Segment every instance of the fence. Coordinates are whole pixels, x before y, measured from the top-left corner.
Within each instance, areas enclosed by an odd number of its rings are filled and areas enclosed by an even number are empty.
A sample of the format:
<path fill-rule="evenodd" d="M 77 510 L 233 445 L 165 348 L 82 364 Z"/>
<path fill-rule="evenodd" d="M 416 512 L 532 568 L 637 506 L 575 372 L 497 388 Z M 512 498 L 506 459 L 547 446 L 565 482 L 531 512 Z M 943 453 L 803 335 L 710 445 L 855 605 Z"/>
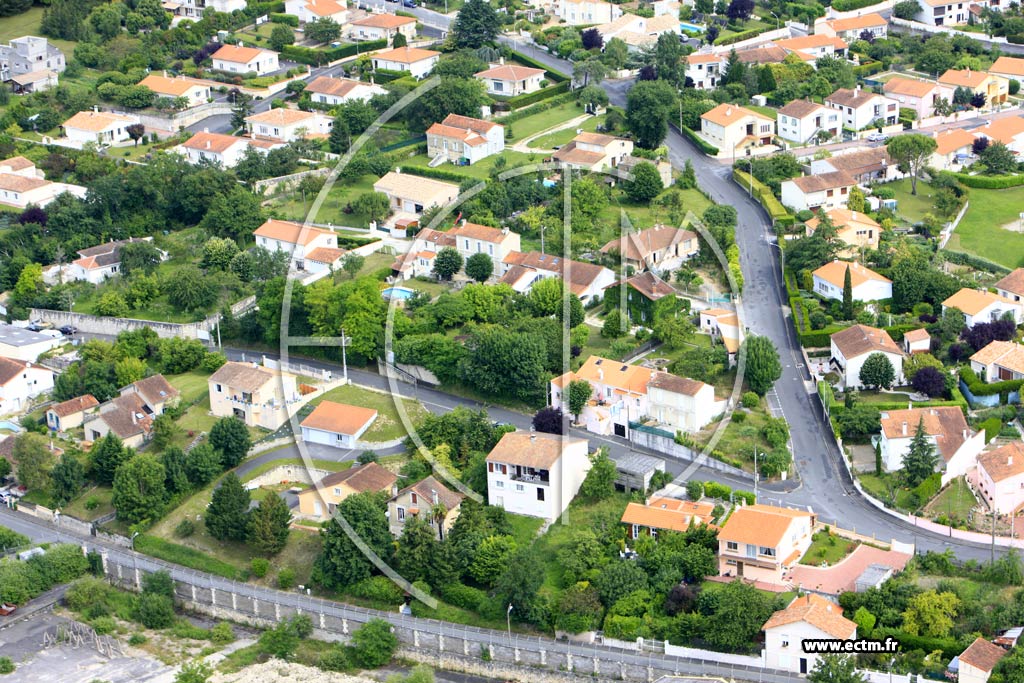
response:
<path fill-rule="evenodd" d="M 330 369 L 315 367 L 310 365 L 277 359 L 269 358 L 263 355 L 261 363 L 264 367 L 271 369 L 280 369 L 298 375 L 321 380 L 329 383 L 333 378 L 333 374 Z"/>
<path fill-rule="evenodd" d="M 704 456 L 683 445 L 676 443 L 674 439 L 644 431 L 633 429 L 629 430 L 629 440 L 633 446 L 653 451 L 661 455 L 690 462 L 698 462 L 702 466 L 720 472 L 744 479 L 752 479 L 752 474 L 710 457 Z"/>

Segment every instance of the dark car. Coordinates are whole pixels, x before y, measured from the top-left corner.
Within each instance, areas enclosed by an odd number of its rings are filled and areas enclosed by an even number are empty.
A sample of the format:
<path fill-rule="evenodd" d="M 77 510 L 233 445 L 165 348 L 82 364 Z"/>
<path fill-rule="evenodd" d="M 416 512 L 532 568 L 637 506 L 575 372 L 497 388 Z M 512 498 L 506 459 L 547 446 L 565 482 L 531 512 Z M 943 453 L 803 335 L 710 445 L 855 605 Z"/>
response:
<path fill-rule="evenodd" d="M 71 336 L 77 333 L 78 329 L 73 326 L 67 325 L 60 328 L 59 330 L 63 335 L 67 336 Z"/>
<path fill-rule="evenodd" d="M 403 6 L 409 8 L 415 8 L 417 7 L 417 3 L 413 0 L 403 0 Z"/>

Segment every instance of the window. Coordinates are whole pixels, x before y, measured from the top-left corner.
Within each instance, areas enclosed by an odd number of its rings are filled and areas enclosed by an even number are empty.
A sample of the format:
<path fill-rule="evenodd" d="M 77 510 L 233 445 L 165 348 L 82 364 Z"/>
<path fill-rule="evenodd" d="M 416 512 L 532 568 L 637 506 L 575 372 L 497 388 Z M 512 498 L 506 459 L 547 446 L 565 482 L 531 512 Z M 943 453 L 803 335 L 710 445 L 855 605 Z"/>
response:
<path fill-rule="evenodd" d="M 507 475 L 507 465 L 505 464 L 501 464 L 501 472 L 503 475 Z"/>
<path fill-rule="evenodd" d="M 489 473 L 493 473 L 494 471 L 494 464 L 490 462 L 486 465 L 488 465 L 488 471 Z"/>
<path fill-rule="evenodd" d="M 418 502 L 418 497 L 416 493 L 415 492 L 411 492 L 411 503 L 415 506 Z"/>
<path fill-rule="evenodd" d="M 760 554 L 766 556 L 771 557 L 775 557 L 776 553 L 775 548 L 765 547 L 763 546 L 759 548 Z"/>
<path fill-rule="evenodd" d="M 525 488 L 523 484 L 516 484 L 516 491 L 518 492 L 522 492 L 526 489 Z"/>
<path fill-rule="evenodd" d="M 789 647 L 789 636 L 787 635 L 782 635 L 781 638 L 781 647 Z"/>
<path fill-rule="evenodd" d="M 727 550 L 732 551 L 737 551 L 738 549 L 738 545 L 736 542 L 728 541 L 727 540 L 726 545 Z"/>
<path fill-rule="evenodd" d="M 750 544 L 746 544 L 746 556 L 750 558 L 755 558 L 757 553 L 757 546 Z"/>
<path fill-rule="evenodd" d="M 339 496 L 341 495 L 341 491 L 340 488 L 336 487 L 334 489 L 334 494 Z"/>
<path fill-rule="evenodd" d="M 540 501 L 544 501 L 545 499 L 545 493 L 543 488 L 539 486 L 536 490 L 537 494 L 537 500 Z M 1022 487 L 1024 487 L 1024 484 L 1022 484 Z"/>
<path fill-rule="evenodd" d="M 631 528 L 631 536 L 633 539 L 637 539 L 639 534 L 639 529 L 638 525 L 632 523 Z"/>
<path fill-rule="evenodd" d="M 495 483 L 495 487 L 499 489 L 503 489 L 504 487 L 504 482 L 501 480 L 497 480 Z"/>
<path fill-rule="evenodd" d="M 397 517 L 399 521 L 404 521 L 405 519 L 405 509 L 402 507 L 398 507 L 397 510 Z"/>

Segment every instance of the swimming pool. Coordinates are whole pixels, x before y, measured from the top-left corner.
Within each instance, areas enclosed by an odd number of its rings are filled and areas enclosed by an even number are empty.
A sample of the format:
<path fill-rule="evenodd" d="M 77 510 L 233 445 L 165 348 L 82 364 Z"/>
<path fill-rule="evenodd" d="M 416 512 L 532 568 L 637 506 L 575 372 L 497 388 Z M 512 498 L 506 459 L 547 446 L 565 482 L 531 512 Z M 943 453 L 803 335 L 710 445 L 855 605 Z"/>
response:
<path fill-rule="evenodd" d="M 383 298 L 388 300 L 392 299 L 401 300 L 406 300 L 410 298 L 415 294 L 415 290 L 401 287 L 391 287 L 382 290 L 382 294 Z"/>
<path fill-rule="evenodd" d="M 680 26 L 682 31 L 703 32 L 705 27 L 698 25 L 694 24 L 685 22 L 680 22 Z"/>
<path fill-rule="evenodd" d="M 8 420 L 0 421 L 0 430 L 6 430 L 11 431 L 16 433 L 22 431 L 22 427 L 14 422 Z"/>

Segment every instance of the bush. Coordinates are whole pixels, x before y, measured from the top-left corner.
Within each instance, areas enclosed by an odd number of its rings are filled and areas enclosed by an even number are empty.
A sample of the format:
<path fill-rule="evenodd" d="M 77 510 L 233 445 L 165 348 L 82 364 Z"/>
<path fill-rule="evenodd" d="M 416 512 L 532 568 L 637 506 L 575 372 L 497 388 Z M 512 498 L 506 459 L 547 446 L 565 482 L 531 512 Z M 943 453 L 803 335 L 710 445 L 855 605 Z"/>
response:
<path fill-rule="evenodd" d="M 1002 421 L 997 417 L 993 417 L 982 421 L 978 427 L 985 432 L 985 439 L 987 443 L 998 436 L 1002 428 Z"/>
<path fill-rule="evenodd" d="M 570 77 L 557 71 L 552 70 L 548 66 L 529 56 L 516 51 L 512 51 L 512 56 L 515 61 L 530 67 L 542 69 L 546 71 L 546 78 L 557 83 L 570 80 Z"/>
<path fill-rule="evenodd" d="M 116 630 L 116 622 L 112 617 L 106 616 L 102 616 L 94 619 L 89 622 L 89 625 L 95 630 L 98 635 L 106 635 L 112 633 Z"/>
<path fill-rule="evenodd" d="M 2 656 L 0 659 L 0 674 L 9 674 L 14 672 L 16 668 L 11 658 L 7 656 Z"/>
<path fill-rule="evenodd" d="M 278 574 L 278 580 L 277 578 L 278 587 L 283 590 L 290 590 L 295 584 L 295 571 L 292 569 L 287 567 L 280 570 Z"/>
<path fill-rule="evenodd" d="M 482 603 L 486 598 L 486 593 L 482 590 L 459 583 L 449 584 L 441 589 L 441 595 L 446 602 L 454 606 L 473 611 L 477 611 Z"/>
<path fill-rule="evenodd" d="M 704 493 L 707 497 L 725 500 L 729 500 L 732 490 L 729 486 L 712 481 L 704 482 Z"/>
<path fill-rule="evenodd" d="M 153 593 L 143 593 L 138 598 L 136 609 L 136 620 L 148 628 L 155 629 L 161 629 L 171 626 L 174 621 L 173 601 L 166 596 Z"/>
<path fill-rule="evenodd" d="M 537 91 L 516 96 L 505 101 L 513 111 L 569 92 L 570 81 L 564 81 Z"/>
<path fill-rule="evenodd" d="M 795 219 L 774 195 L 769 187 L 747 173 L 734 168 L 733 175 L 734 181 L 742 187 L 751 191 L 768 214 L 774 224 L 788 226 L 795 223 Z"/>
<path fill-rule="evenodd" d="M 190 519 L 183 519 L 175 528 L 174 532 L 177 537 L 184 538 L 192 536 L 195 531 L 195 525 Z"/>
<path fill-rule="evenodd" d="M 971 175 L 959 173 L 954 173 L 953 175 L 960 183 L 969 188 L 986 189 L 1004 189 L 1024 185 L 1024 174 L 1020 175 L 989 176 Z"/>
<path fill-rule="evenodd" d="M 975 396 L 984 396 L 999 395 L 1002 403 L 1006 403 L 1009 394 L 1020 390 L 1022 384 L 1024 384 L 1024 380 L 1008 380 L 991 383 L 982 382 L 975 372 L 969 367 L 965 366 L 960 370 L 960 379 L 966 386 L 969 392 Z"/>
<path fill-rule="evenodd" d="M 328 49 L 314 49 L 291 45 L 285 46 L 279 54 L 282 58 L 313 66 L 318 66 L 360 53 L 379 49 L 387 47 L 387 40 L 377 40 L 373 41 L 366 41 L 360 44 L 350 44 Z"/>
<path fill-rule="evenodd" d="M 299 17 L 294 15 L 279 13 L 271 13 L 269 17 L 270 22 L 284 24 L 296 28 L 299 26 Z"/>
<path fill-rule="evenodd" d="M 872 61 L 870 62 L 864 63 L 857 66 L 853 67 L 853 71 L 856 76 L 862 78 L 879 72 L 884 69 L 883 63 L 878 61 Z"/>
<path fill-rule="evenodd" d="M 252 558 L 250 565 L 250 574 L 258 578 L 263 578 L 269 570 L 270 565 L 268 560 L 264 558 Z"/>
<path fill-rule="evenodd" d="M 911 490 L 911 492 L 918 502 L 919 505 L 924 505 L 937 494 L 941 486 L 941 473 L 934 473 Z"/>
<path fill-rule="evenodd" d="M 717 156 L 719 152 L 719 149 L 708 143 L 700 137 L 691 129 L 683 125 L 680 129 L 684 136 L 691 140 L 703 153 L 709 156 Z"/>
<path fill-rule="evenodd" d="M 209 633 L 209 638 L 212 643 L 219 645 L 225 645 L 235 641 L 235 635 L 230 622 L 222 621 L 212 628 Z"/>
<path fill-rule="evenodd" d="M 728 45 L 732 44 L 753 38 L 768 30 L 766 26 L 765 28 L 757 28 L 743 31 L 727 37 L 719 37 L 714 41 L 714 45 L 718 46 L 723 45 Z"/>
<path fill-rule="evenodd" d="M 137 633 L 131 635 L 128 641 L 129 645 L 138 646 L 144 644 L 148 639 L 144 635 Z"/>
<path fill-rule="evenodd" d="M 371 619 L 352 634 L 350 647 L 348 651 L 349 658 L 359 667 L 369 669 L 381 667 L 389 662 L 397 649 L 398 641 L 392 630 L 390 623 L 381 619 Z"/>
<path fill-rule="evenodd" d="M 335 646 L 319 655 L 317 662 L 317 667 L 326 671 L 342 672 L 348 670 L 350 667 L 349 659 L 344 648 L 340 646 Z"/>
<path fill-rule="evenodd" d="M 397 605 L 404 602 L 404 592 L 391 580 L 383 576 L 373 576 L 350 586 L 349 591 L 353 596 L 390 605 Z"/>
<path fill-rule="evenodd" d="M 750 409 L 756 408 L 760 403 L 760 397 L 755 392 L 750 391 L 743 393 L 741 400 L 743 407 Z"/>

